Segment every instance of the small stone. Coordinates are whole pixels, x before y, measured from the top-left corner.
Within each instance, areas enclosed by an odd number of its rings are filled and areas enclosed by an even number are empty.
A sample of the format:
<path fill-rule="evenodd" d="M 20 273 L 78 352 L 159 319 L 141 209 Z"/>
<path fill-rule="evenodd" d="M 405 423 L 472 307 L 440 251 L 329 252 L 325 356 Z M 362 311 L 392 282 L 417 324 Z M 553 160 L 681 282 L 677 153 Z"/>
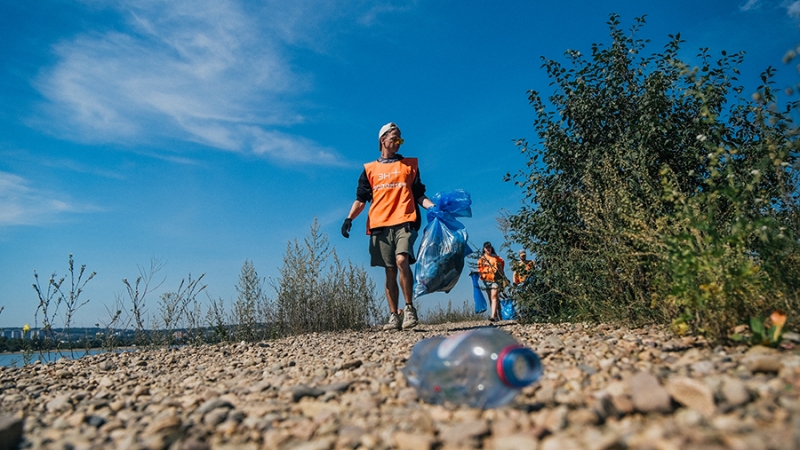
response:
<path fill-rule="evenodd" d="M 495 450 L 518 450 L 522 449 L 531 450 L 537 450 L 539 442 L 534 436 L 526 434 L 511 434 L 509 435 L 501 435 L 490 439 L 487 448 Z"/>
<path fill-rule="evenodd" d="M 746 423 L 734 414 L 730 414 L 726 415 L 720 415 L 713 418 L 711 422 L 715 428 L 726 433 L 734 433 L 747 432 L 751 430 L 751 426 Z"/>
<path fill-rule="evenodd" d="M 225 408 L 218 408 L 209 412 L 203 416 L 203 423 L 210 426 L 216 426 L 225 421 L 228 415 L 229 410 Z"/>
<path fill-rule="evenodd" d="M 652 373 L 646 372 L 640 372 L 631 378 L 630 382 L 631 394 L 631 398 L 634 406 L 638 411 L 646 413 L 651 412 L 667 412 L 671 411 L 671 401 L 669 393 L 660 384 L 658 380 Z"/>
<path fill-rule="evenodd" d="M 197 408 L 196 412 L 203 415 L 215 409 L 223 408 L 230 409 L 234 407 L 229 401 L 217 397 L 208 400 L 201 405 L 201 406 Z"/>
<path fill-rule="evenodd" d="M 14 449 L 18 448 L 23 436 L 23 419 L 6 415 L 2 415 L 0 418 L 0 448 L 5 449 Z"/>
<path fill-rule="evenodd" d="M 611 396 L 611 403 L 615 411 L 621 415 L 631 414 L 635 409 L 635 407 L 632 401 L 628 396 L 621 395 L 619 396 Z"/>
<path fill-rule="evenodd" d="M 793 332 L 789 331 L 785 331 L 787 332 L 782 333 L 782 339 L 791 342 L 796 343 L 800 343 L 800 333 Z"/>
<path fill-rule="evenodd" d="M 616 364 L 616 359 L 614 358 L 608 358 L 601 360 L 599 363 L 601 370 L 606 371 L 608 370 Z"/>
<path fill-rule="evenodd" d="M 91 415 L 86 418 L 86 423 L 95 428 L 99 428 L 100 427 L 106 423 L 106 419 L 100 416 L 95 415 Z"/>
<path fill-rule="evenodd" d="M 292 394 L 292 400 L 295 402 L 299 402 L 302 398 L 307 397 L 311 397 L 315 398 L 321 396 L 326 392 L 321 389 L 314 388 L 301 384 L 296 386 L 291 390 Z"/>
<path fill-rule="evenodd" d="M 354 361 L 349 361 L 345 363 L 341 366 L 341 370 L 345 370 L 354 369 L 359 367 L 364 363 L 360 360 L 352 360 Z"/>
<path fill-rule="evenodd" d="M 189 438 L 180 445 L 177 450 L 210 450 L 211 448 L 209 444 L 200 440 L 196 438 Z"/>
<path fill-rule="evenodd" d="M 590 425 L 596 425 L 599 421 L 599 415 L 590 409 L 582 408 L 573 411 L 569 411 L 567 415 L 567 420 L 570 426 L 580 426 L 582 427 Z"/>
<path fill-rule="evenodd" d="M 62 417 L 57 417 L 53 422 L 51 426 L 53 429 L 60 430 L 64 430 L 70 428 L 70 425 L 67 420 Z M 4 448 L 5 447 L 0 447 L 0 448 Z"/>
<path fill-rule="evenodd" d="M 552 433 L 555 433 L 563 429 L 567 426 L 567 417 L 569 409 L 565 406 L 560 406 L 557 408 L 552 410 L 548 410 L 544 413 L 542 425 L 545 429 Z"/>
<path fill-rule="evenodd" d="M 771 355 L 766 355 L 757 354 L 753 355 L 750 355 L 744 358 L 742 362 L 744 363 L 745 367 L 753 373 L 777 373 L 781 370 L 782 366 L 781 360 L 777 356 Z"/>
<path fill-rule="evenodd" d="M 679 408 L 675 413 L 673 417 L 675 421 L 679 426 L 684 427 L 695 427 L 703 423 L 704 418 L 703 414 L 696 410 L 687 408 Z"/>
<path fill-rule="evenodd" d="M 229 437 L 235 434 L 239 425 L 237 421 L 231 420 L 226 420 L 216 427 L 216 432 L 225 436 Z"/>
<path fill-rule="evenodd" d="M 574 368 L 569 368 L 561 372 L 561 374 L 565 379 L 570 380 L 581 380 L 585 376 L 584 372 L 580 370 L 581 369 L 576 367 Z"/>
<path fill-rule="evenodd" d="M 699 374 L 704 375 L 712 373 L 714 370 L 714 363 L 710 361 L 699 361 L 694 363 L 690 366 L 693 372 Z"/>
<path fill-rule="evenodd" d="M 488 424 L 483 420 L 474 420 L 460 423 L 453 425 L 444 425 L 440 431 L 440 438 L 446 443 L 459 443 L 462 439 L 475 438 L 488 434 L 490 431 Z"/>
<path fill-rule="evenodd" d="M 748 402 L 751 399 L 744 382 L 737 378 L 729 377 L 725 377 L 722 382 L 721 389 L 720 391 L 724 400 L 731 406 L 738 406 Z"/>
<path fill-rule="evenodd" d="M 577 449 L 582 447 L 575 438 L 569 436 L 559 435 L 547 436 L 540 444 L 538 450 L 554 450 Z"/>
<path fill-rule="evenodd" d="M 536 392 L 535 397 L 536 401 L 544 404 L 548 404 L 554 402 L 555 398 L 555 389 L 551 386 L 543 386 L 539 388 Z"/>
<path fill-rule="evenodd" d="M 331 437 L 323 437 L 309 442 L 302 443 L 296 446 L 291 447 L 294 450 L 330 450 L 333 446 L 335 440 Z M 257 450 L 257 447 L 254 443 L 253 450 Z M 369 448 L 373 448 L 375 445 L 368 447 Z M 240 448 L 236 447 L 238 449 Z"/>
<path fill-rule="evenodd" d="M 69 396 L 65 395 L 61 395 L 48 402 L 45 406 L 48 412 L 58 413 L 72 408 Z"/>
<path fill-rule="evenodd" d="M 563 349 L 564 345 L 563 341 L 557 337 L 552 335 L 545 338 L 544 344 L 556 350 Z"/>
<path fill-rule="evenodd" d="M 133 396 L 134 397 L 138 397 L 144 395 L 148 395 L 150 394 L 150 390 L 148 386 L 139 385 L 134 389 Z"/>
<path fill-rule="evenodd" d="M 749 356 L 760 355 L 778 355 L 778 350 L 766 346 L 760 345 L 756 345 L 751 347 L 746 351 L 745 355 L 749 357 Z"/>
<path fill-rule="evenodd" d="M 86 418 L 86 414 L 80 411 L 70 415 L 66 420 L 69 425 L 74 428 L 80 428 L 81 424 L 85 422 Z"/>
<path fill-rule="evenodd" d="M 698 411 L 708 417 L 715 413 L 716 407 L 714 402 L 713 393 L 710 388 L 701 382 L 687 377 L 672 377 L 667 382 L 665 388 L 675 401 L 683 405 Z"/>
<path fill-rule="evenodd" d="M 352 385 L 354 381 L 344 381 L 342 382 L 335 383 L 325 386 L 320 386 L 319 389 L 325 392 L 344 392 Z"/>
<path fill-rule="evenodd" d="M 393 440 L 396 447 L 401 450 L 430 450 L 433 446 L 435 439 L 433 435 L 415 434 L 404 432 L 396 432 L 393 436 Z"/>
<path fill-rule="evenodd" d="M 182 423 L 181 418 L 174 416 L 170 416 L 168 417 L 164 417 L 152 423 L 143 431 L 143 435 L 148 436 L 159 434 L 169 434 L 175 432 L 181 427 Z"/>

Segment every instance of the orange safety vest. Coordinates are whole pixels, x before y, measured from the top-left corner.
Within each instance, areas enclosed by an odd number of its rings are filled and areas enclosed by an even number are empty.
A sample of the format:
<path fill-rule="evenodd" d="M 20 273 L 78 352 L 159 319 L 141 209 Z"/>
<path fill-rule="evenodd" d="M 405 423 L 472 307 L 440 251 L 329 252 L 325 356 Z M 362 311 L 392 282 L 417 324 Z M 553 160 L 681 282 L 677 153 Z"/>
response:
<path fill-rule="evenodd" d="M 513 274 L 513 282 L 516 284 L 521 284 L 528 278 L 529 272 L 533 269 L 534 265 L 534 260 L 526 260 L 523 265 L 520 260 L 517 268 Z"/>
<path fill-rule="evenodd" d="M 495 273 L 499 271 L 503 273 L 504 267 L 504 261 L 501 257 L 497 256 L 486 255 L 484 254 L 478 259 L 478 271 L 479 271 L 481 280 L 488 282 L 495 282 Z"/>
<path fill-rule="evenodd" d="M 412 186 L 418 174 L 418 160 L 414 158 L 405 158 L 389 163 L 383 163 L 376 161 L 365 164 L 365 171 L 371 187 L 373 196 L 367 219 L 367 230 L 374 228 L 392 226 L 410 222 L 415 222 L 417 217 L 415 201 L 412 190 Z"/>

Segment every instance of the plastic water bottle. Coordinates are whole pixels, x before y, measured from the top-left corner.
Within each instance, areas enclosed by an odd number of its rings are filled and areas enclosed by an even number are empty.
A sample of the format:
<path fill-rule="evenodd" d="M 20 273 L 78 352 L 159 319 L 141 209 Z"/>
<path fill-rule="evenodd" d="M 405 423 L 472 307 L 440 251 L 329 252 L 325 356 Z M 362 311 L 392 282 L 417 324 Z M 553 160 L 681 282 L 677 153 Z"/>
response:
<path fill-rule="evenodd" d="M 481 408 L 493 408 L 507 404 L 525 387 L 538 380 L 543 372 L 541 361 L 531 349 L 522 346 L 509 334 L 492 326 L 468 331 L 445 338 L 441 336 L 424 339 L 413 347 L 411 356 L 403 370 L 409 384 L 414 387 L 425 402 L 436 404 L 447 402 Z"/>

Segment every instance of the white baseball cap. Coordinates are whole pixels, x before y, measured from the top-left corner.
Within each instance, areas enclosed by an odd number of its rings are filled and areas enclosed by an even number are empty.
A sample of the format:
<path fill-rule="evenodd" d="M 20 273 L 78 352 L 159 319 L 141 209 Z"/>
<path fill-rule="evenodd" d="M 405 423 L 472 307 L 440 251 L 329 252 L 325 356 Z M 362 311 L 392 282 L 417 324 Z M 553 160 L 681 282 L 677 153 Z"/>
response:
<path fill-rule="evenodd" d="M 383 135 L 387 133 L 393 129 L 398 129 L 399 131 L 399 127 L 394 123 L 390 122 L 381 127 L 380 131 L 379 132 L 379 141 Z"/>

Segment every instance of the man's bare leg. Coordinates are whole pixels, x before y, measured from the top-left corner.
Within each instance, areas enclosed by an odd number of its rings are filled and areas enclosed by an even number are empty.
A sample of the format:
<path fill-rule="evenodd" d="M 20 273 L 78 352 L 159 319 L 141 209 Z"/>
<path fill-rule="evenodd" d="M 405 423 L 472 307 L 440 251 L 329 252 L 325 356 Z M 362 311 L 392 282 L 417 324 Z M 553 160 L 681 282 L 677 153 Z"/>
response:
<path fill-rule="evenodd" d="M 397 281 L 398 267 L 386 267 L 385 270 L 386 277 L 385 288 L 385 292 L 390 312 L 396 314 L 398 313 L 399 291 Z"/>
<path fill-rule="evenodd" d="M 404 254 L 398 254 L 396 257 L 397 266 L 399 269 L 399 281 L 404 297 L 405 303 L 408 305 L 412 305 L 413 295 L 413 274 L 410 267 L 408 255 Z"/>

